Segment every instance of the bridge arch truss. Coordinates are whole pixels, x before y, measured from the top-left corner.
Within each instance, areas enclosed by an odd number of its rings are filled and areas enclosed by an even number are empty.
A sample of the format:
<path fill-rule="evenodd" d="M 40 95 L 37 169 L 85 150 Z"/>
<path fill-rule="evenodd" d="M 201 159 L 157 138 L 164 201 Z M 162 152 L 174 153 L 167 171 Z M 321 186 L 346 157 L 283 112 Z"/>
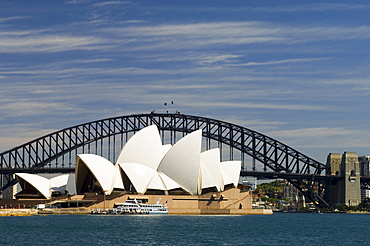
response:
<path fill-rule="evenodd" d="M 208 149 L 216 147 L 221 148 L 221 160 L 242 160 L 241 176 L 252 176 L 262 178 L 282 178 L 287 180 L 302 192 L 308 200 L 313 202 L 320 207 L 328 206 L 323 196 L 330 177 L 325 175 L 326 166 L 279 141 L 247 128 L 230 123 L 214 119 L 177 113 L 173 114 L 150 113 L 148 114 L 138 114 L 109 118 L 78 125 L 63 129 L 34 140 L 0 154 L 0 170 L 2 190 L 14 184 L 13 174 L 17 172 L 44 173 L 54 173 L 73 172 L 77 154 L 86 153 L 93 153 L 101 155 L 113 162 L 124 144 L 134 133 L 147 126 L 155 124 L 160 131 L 163 142 L 173 144 L 183 136 L 195 130 L 202 129 L 203 133 L 203 148 Z"/>

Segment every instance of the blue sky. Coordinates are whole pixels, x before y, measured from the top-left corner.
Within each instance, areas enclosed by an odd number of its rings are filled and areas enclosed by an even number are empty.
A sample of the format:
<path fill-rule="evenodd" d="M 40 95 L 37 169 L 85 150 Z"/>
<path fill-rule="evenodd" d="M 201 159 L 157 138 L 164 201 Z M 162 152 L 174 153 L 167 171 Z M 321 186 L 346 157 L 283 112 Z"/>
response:
<path fill-rule="evenodd" d="M 74 125 L 104 118 L 135 113 L 176 111 L 187 114 L 204 116 L 231 122 L 255 130 L 281 141 L 324 163 L 328 152 L 356 151 L 359 155 L 370 155 L 370 116 L 368 112 L 370 91 L 370 47 L 370 3 L 366 1 L 157 1 L 97 1 L 81 0 L 59 1 L 6 1 L 0 1 L 0 151 L 6 150 L 51 132 Z M 171 107 L 165 109 L 163 102 L 175 101 Z"/>

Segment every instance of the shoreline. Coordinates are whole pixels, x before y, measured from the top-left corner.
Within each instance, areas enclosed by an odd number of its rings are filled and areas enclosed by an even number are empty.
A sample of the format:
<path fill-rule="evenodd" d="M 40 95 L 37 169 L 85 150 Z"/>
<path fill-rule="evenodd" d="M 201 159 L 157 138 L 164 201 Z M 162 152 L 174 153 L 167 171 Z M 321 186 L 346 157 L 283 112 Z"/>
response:
<path fill-rule="evenodd" d="M 90 209 L 81 207 L 82 208 L 72 208 L 50 209 L 0 209 L 0 217 L 20 216 L 43 215 L 88 215 L 92 214 Z M 236 211 L 228 211 L 227 209 L 224 211 L 210 209 L 206 211 L 204 210 L 190 210 L 186 209 L 182 210 L 174 209 L 172 211 L 170 210 L 168 214 L 171 215 L 272 215 L 276 213 L 276 211 L 273 212 L 269 210 L 260 210 L 256 211 L 255 209 L 245 212 L 239 213 Z M 370 212 L 360 211 L 333 212 L 325 212 L 325 211 L 320 214 L 370 214 Z M 301 213 L 299 212 L 291 212 L 294 213 Z"/>
<path fill-rule="evenodd" d="M 0 217 L 5 216 L 21 216 L 42 215 L 78 215 L 76 214 L 83 215 L 88 215 L 92 214 L 90 209 L 80 207 L 82 208 L 71 208 L 49 209 L 0 209 Z M 241 212 L 239 211 L 235 211 L 227 209 L 223 210 L 217 209 L 209 209 L 205 210 L 197 209 L 174 209 L 169 211 L 168 215 L 271 215 L 274 213 L 270 210 L 254 210 L 256 209 Z M 104 215 L 103 213 L 100 215 Z"/>

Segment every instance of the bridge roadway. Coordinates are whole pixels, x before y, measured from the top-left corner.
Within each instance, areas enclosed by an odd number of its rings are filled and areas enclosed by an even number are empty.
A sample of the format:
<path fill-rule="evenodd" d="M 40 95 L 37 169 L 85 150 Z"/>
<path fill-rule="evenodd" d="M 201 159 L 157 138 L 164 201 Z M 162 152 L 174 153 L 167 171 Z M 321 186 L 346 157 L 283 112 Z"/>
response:
<path fill-rule="evenodd" d="M 342 178 L 339 176 L 328 175 L 308 174 L 287 173 L 279 172 L 275 172 L 253 171 L 241 171 L 239 176 L 246 177 L 254 177 L 262 179 L 312 179 L 316 180 L 320 179 L 325 180 L 339 180 Z M 0 173 L 6 174 L 25 173 L 32 173 L 36 174 L 47 173 L 74 173 L 76 168 L 69 168 L 45 167 L 43 168 L 0 168 Z M 370 177 L 366 179 L 370 179 Z"/>
<path fill-rule="evenodd" d="M 258 179 L 285 179 L 290 180 L 294 179 L 305 180 L 309 180 L 330 181 L 338 181 L 343 179 L 343 177 L 342 176 L 334 175 L 327 175 L 307 174 L 287 173 L 277 172 L 273 172 L 251 171 L 241 171 L 240 176 L 245 177 L 255 177 Z M 360 182 L 362 186 L 370 186 L 370 177 L 360 177 Z"/>
<path fill-rule="evenodd" d="M 317 180 L 341 180 L 342 178 L 341 176 L 329 175 L 307 174 L 288 173 L 278 172 L 251 171 L 242 171 L 240 172 L 240 176 L 245 177 L 255 177 L 258 179 L 294 179 Z M 59 168 L 53 167 L 51 168 L 0 168 L 0 173 L 8 174 L 21 173 L 32 173 L 36 174 L 49 173 L 74 173 L 76 168 Z M 370 177 L 361 177 L 361 184 L 370 184 Z"/>

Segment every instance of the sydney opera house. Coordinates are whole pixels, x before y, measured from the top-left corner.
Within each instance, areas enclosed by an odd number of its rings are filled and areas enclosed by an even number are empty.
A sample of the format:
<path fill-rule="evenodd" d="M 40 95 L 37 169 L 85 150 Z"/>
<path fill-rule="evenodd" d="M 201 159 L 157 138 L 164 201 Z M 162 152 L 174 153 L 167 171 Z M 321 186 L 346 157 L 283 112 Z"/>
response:
<path fill-rule="evenodd" d="M 111 208 L 127 200 L 136 198 L 149 203 L 154 203 L 159 199 L 167 205 L 170 212 L 177 213 L 199 214 L 203 213 L 234 214 L 245 214 L 252 213 L 252 200 L 250 191 L 245 187 L 238 185 L 241 166 L 241 161 L 220 161 L 220 152 L 218 148 L 202 151 L 202 131 L 198 130 L 188 134 L 172 145 L 163 145 L 158 129 L 154 124 L 135 133 L 126 143 L 120 152 L 114 164 L 101 156 L 93 154 L 81 154 L 77 156 L 75 172 L 75 181 L 76 195 L 67 197 L 71 201 L 77 200 L 84 201 L 87 208 Z M 62 175 L 51 179 L 47 179 L 37 175 L 19 173 L 15 175 L 23 189 L 17 196 L 21 198 L 31 194 L 48 200 L 55 195 L 64 195 L 69 175 Z"/>

